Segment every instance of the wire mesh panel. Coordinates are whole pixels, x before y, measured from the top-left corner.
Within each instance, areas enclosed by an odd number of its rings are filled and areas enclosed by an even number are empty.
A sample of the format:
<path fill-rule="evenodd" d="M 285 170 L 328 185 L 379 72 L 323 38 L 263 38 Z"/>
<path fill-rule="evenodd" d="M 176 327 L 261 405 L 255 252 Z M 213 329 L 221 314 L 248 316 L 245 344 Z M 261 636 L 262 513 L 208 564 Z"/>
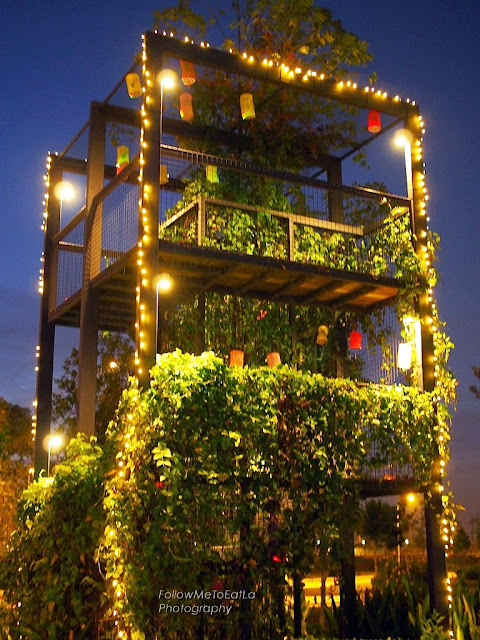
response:
<path fill-rule="evenodd" d="M 58 307 L 70 297 L 80 290 L 82 285 L 83 265 L 84 225 L 84 220 L 81 220 L 60 242 L 58 248 L 58 260 L 57 295 L 56 306 Z"/>
<path fill-rule="evenodd" d="M 101 271 L 112 265 L 136 244 L 138 240 L 138 186 L 126 183 L 122 183 L 103 200 L 101 209 L 102 213 L 101 240 Z"/>
<path fill-rule="evenodd" d="M 376 321 L 374 332 L 379 340 L 381 337 L 381 344 L 368 344 L 369 339 L 366 335 L 364 347 L 358 354 L 359 366 L 362 381 L 392 385 L 397 384 L 409 384 L 409 376 L 397 367 L 397 359 L 398 345 L 403 341 L 401 333 L 402 326 L 393 307 L 386 307 L 381 314 L 381 319 Z"/>

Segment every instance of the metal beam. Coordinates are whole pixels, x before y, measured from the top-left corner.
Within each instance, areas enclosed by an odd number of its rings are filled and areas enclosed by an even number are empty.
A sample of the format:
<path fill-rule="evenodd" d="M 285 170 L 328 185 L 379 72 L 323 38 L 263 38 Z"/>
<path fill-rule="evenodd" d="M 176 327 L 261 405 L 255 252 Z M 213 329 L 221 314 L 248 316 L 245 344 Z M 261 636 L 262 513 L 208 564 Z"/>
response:
<path fill-rule="evenodd" d="M 297 91 L 301 93 L 307 93 L 357 107 L 376 110 L 402 119 L 418 113 L 418 107 L 414 104 L 401 101 L 370 91 L 370 86 L 368 92 L 354 87 L 354 82 L 338 82 L 334 79 L 308 76 L 306 80 L 302 74 L 291 74 L 275 64 L 271 66 L 261 64 L 261 60 L 252 62 L 248 56 L 244 57 L 238 54 L 232 54 L 209 47 L 204 47 L 152 32 L 147 32 L 146 36 L 147 48 L 147 55 L 149 60 L 158 56 L 166 56 L 190 61 L 202 66 L 223 71 L 229 75 L 234 74 L 272 84 Z"/>

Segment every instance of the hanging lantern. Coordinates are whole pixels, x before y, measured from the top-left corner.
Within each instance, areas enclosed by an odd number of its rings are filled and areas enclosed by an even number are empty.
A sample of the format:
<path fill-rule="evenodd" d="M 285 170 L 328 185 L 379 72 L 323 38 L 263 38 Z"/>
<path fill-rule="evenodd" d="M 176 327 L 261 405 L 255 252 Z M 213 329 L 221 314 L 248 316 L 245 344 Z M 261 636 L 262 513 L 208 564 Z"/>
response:
<path fill-rule="evenodd" d="M 318 328 L 317 336 L 316 341 L 318 345 L 322 346 L 326 344 L 328 340 L 328 335 L 329 331 L 328 327 L 324 325 L 320 325 Z"/>
<path fill-rule="evenodd" d="M 139 98 L 142 94 L 142 89 L 139 75 L 136 73 L 130 73 L 125 76 L 125 78 L 128 94 L 130 98 Z"/>
<path fill-rule="evenodd" d="M 117 176 L 123 168 L 129 164 L 129 150 L 128 146 L 119 145 L 121 146 L 117 146 L 117 157 L 116 170 Z"/>
<path fill-rule="evenodd" d="M 360 332 L 356 331 L 352 331 L 349 338 L 349 348 L 352 350 L 361 350 L 362 348 L 362 335 Z"/>
<path fill-rule="evenodd" d="M 229 365 L 230 367 L 234 366 L 241 367 L 241 369 L 244 365 L 244 353 L 242 350 L 236 349 L 231 349 L 230 352 Z"/>
<path fill-rule="evenodd" d="M 369 132 L 374 133 L 378 133 L 381 129 L 381 115 L 379 111 L 374 110 L 370 110 L 368 114 L 368 123 L 367 128 Z"/>
<path fill-rule="evenodd" d="M 281 360 L 280 355 L 278 352 L 271 352 L 267 354 L 267 366 L 271 368 L 277 366 L 281 364 Z"/>
<path fill-rule="evenodd" d="M 162 185 L 166 184 L 168 181 L 168 170 L 167 165 L 160 165 L 160 167 L 159 184 Z"/>
<path fill-rule="evenodd" d="M 189 86 L 193 85 L 196 81 L 196 74 L 194 65 L 192 62 L 181 60 L 180 62 L 182 73 L 182 82 L 185 86 Z"/>
<path fill-rule="evenodd" d="M 242 93 L 240 96 L 240 105 L 242 118 L 245 120 L 254 119 L 255 117 L 255 111 L 253 99 L 253 95 L 250 93 Z"/>
<path fill-rule="evenodd" d="M 192 101 L 192 95 L 188 92 L 183 92 L 180 96 L 180 114 L 181 118 L 187 122 L 191 122 L 194 116 L 193 112 Z"/>
<path fill-rule="evenodd" d="M 207 165 L 206 168 L 206 177 L 207 181 L 214 183 L 219 183 L 218 172 L 217 167 L 212 165 Z"/>
<path fill-rule="evenodd" d="M 412 360 L 412 347 L 410 343 L 401 343 L 398 345 L 397 358 L 397 367 L 402 370 L 407 370 L 411 368 Z"/>

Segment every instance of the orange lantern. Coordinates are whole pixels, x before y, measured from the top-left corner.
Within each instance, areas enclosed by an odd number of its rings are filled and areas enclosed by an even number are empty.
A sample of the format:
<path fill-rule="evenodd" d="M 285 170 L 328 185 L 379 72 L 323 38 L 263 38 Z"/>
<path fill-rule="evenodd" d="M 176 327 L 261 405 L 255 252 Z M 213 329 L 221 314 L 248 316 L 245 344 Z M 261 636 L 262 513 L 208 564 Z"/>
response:
<path fill-rule="evenodd" d="M 370 110 L 368 114 L 368 123 L 367 128 L 369 132 L 374 133 L 378 133 L 381 129 L 381 115 L 379 111 L 374 110 Z"/>
<path fill-rule="evenodd" d="M 242 119 L 246 120 L 255 118 L 255 111 L 253 99 L 253 95 L 250 93 L 242 93 L 240 96 L 240 104 Z"/>
<path fill-rule="evenodd" d="M 235 349 L 231 349 L 230 352 L 229 366 L 231 367 L 234 366 L 243 367 L 244 363 L 244 352 L 241 350 Z"/>
<path fill-rule="evenodd" d="M 268 367 L 273 367 L 277 366 L 281 364 L 281 360 L 280 355 L 278 352 L 272 352 L 267 354 L 267 361 Z"/>
<path fill-rule="evenodd" d="M 181 60 L 180 62 L 182 73 L 182 82 L 185 86 L 189 86 L 193 85 L 196 81 L 196 74 L 194 65 L 192 62 Z"/>
<path fill-rule="evenodd" d="M 181 118 L 187 122 L 191 122 L 194 116 L 193 112 L 192 101 L 192 95 L 187 92 L 183 92 L 180 96 L 180 114 Z"/>
<path fill-rule="evenodd" d="M 116 170 L 117 176 L 123 168 L 129 164 L 129 150 L 128 146 L 119 145 L 121 146 L 117 146 L 117 157 Z"/>
<path fill-rule="evenodd" d="M 349 338 L 349 348 L 353 350 L 361 350 L 362 348 L 362 335 L 360 332 L 356 331 L 352 331 Z"/>
<path fill-rule="evenodd" d="M 139 75 L 136 73 L 128 73 L 125 77 L 128 94 L 130 98 L 139 98 L 142 94 L 142 89 Z"/>

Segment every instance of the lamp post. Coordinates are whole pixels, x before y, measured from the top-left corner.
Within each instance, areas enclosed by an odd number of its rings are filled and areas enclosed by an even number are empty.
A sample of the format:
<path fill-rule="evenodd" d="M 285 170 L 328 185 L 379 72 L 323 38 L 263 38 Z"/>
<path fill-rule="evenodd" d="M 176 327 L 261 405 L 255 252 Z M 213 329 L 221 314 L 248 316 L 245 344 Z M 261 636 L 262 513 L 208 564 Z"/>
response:
<path fill-rule="evenodd" d="M 55 434 L 49 434 L 47 437 L 47 446 L 48 450 L 47 467 L 47 477 L 49 477 L 50 473 L 51 453 L 59 450 L 63 443 L 63 439 L 61 435 Z"/>
<path fill-rule="evenodd" d="M 159 180 L 160 184 L 159 197 L 159 215 L 162 216 L 162 200 L 161 196 L 162 192 L 161 186 L 167 178 L 167 176 L 163 177 L 162 164 L 163 123 L 164 95 L 164 91 L 173 89 L 177 83 L 177 74 L 172 69 L 164 69 L 157 75 L 157 80 L 160 86 L 160 111 L 159 134 Z M 159 351 L 158 339 L 159 335 L 159 293 L 167 293 L 172 287 L 172 278 L 167 274 L 159 274 L 156 280 L 156 328 L 155 332 L 156 346 L 157 355 Z"/>
<path fill-rule="evenodd" d="M 161 186 L 162 183 L 162 153 L 163 131 L 163 119 L 164 97 L 164 91 L 173 89 L 177 83 L 177 75 L 172 69 L 164 69 L 158 73 L 157 79 L 160 86 L 160 112 L 159 135 L 159 153 L 160 175 L 159 177 Z M 159 205 L 160 207 L 160 214 L 161 216 L 161 199 Z M 159 196 L 161 198 L 161 189 Z"/>
<path fill-rule="evenodd" d="M 159 352 L 158 337 L 159 333 L 158 329 L 159 323 L 159 293 L 166 294 L 171 290 L 173 285 L 173 281 L 170 275 L 166 273 L 162 273 L 157 277 L 156 282 L 156 350 L 157 356 Z"/>
<path fill-rule="evenodd" d="M 401 534 L 400 509 L 402 498 L 400 495 L 396 507 L 396 516 L 397 538 L 397 563 L 400 570 L 401 564 Z M 412 504 L 415 502 L 415 494 L 409 492 L 405 497 L 405 502 Z M 409 545 L 409 541 L 406 538 L 405 543 Z"/>

